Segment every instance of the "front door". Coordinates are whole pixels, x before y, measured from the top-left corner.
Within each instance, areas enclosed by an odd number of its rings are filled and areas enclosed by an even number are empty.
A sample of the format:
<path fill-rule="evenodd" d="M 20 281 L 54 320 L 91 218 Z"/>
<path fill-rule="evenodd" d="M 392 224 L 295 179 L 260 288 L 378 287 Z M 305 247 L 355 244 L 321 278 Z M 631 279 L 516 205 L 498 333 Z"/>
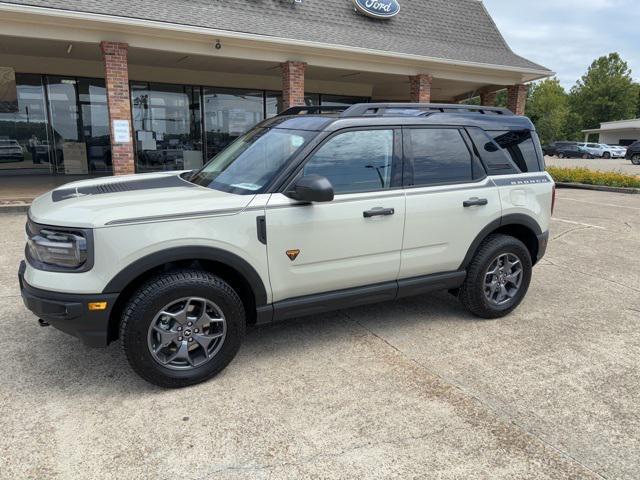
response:
<path fill-rule="evenodd" d="M 317 174 L 328 178 L 334 187 L 335 195 L 334 201 L 302 205 L 280 193 L 273 194 L 266 208 L 267 240 L 269 270 L 274 302 L 312 294 L 396 281 L 399 269 L 405 210 L 405 195 L 401 187 L 400 132 L 390 127 L 367 130 L 346 130 L 332 135 L 307 159 L 299 175 Z"/>

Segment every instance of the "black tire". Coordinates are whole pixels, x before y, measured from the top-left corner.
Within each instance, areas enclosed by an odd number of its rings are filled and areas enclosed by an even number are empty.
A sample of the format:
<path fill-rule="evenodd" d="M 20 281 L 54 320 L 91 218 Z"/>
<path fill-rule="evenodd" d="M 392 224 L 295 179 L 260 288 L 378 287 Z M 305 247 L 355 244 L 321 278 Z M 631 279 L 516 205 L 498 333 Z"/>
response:
<path fill-rule="evenodd" d="M 471 313 L 479 317 L 489 319 L 502 317 L 508 314 L 518 306 L 526 294 L 531 280 L 532 266 L 531 256 L 527 248 L 519 239 L 503 234 L 492 234 L 483 241 L 476 252 L 467 270 L 467 275 L 459 293 L 459 300 Z M 496 258 L 503 254 L 512 254 L 518 257 L 522 264 L 522 277 L 520 285 L 513 298 L 501 305 L 492 304 L 485 294 L 485 280 L 487 269 L 492 265 Z"/>
<path fill-rule="evenodd" d="M 563 153 L 559 153 L 558 156 L 558 158 L 563 159 L 565 158 L 565 154 Z"/>
<path fill-rule="evenodd" d="M 605 152 L 603 155 L 604 160 L 605 159 L 609 159 L 611 158 L 611 154 L 609 152 Z"/>
<path fill-rule="evenodd" d="M 640 154 L 634 154 L 633 156 L 632 154 L 631 160 L 632 164 L 636 165 L 640 165 Z"/>
<path fill-rule="evenodd" d="M 245 333 L 246 323 L 246 316 L 243 304 L 237 293 L 222 279 L 206 271 L 186 269 L 161 273 L 147 280 L 131 297 L 125 307 L 120 328 L 121 345 L 129 363 L 133 370 L 148 382 L 165 388 L 178 388 L 200 383 L 214 376 L 226 367 L 236 355 Z M 181 370 L 168 368 L 155 359 L 148 343 L 149 329 L 157 314 L 173 300 L 177 301 L 185 297 L 199 297 L 214 303 L 223 314 L 226 324 L 226 332 L 218 351 L 204 364 Z"/>

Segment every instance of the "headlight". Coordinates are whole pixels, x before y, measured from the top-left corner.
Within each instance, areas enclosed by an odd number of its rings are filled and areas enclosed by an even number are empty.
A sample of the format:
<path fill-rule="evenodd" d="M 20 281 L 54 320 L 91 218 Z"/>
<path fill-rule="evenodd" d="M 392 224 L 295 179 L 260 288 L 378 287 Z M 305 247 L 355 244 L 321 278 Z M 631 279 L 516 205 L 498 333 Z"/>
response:
<path fill-rule="evenodd" d="M 40 225 L 28 220 L 26 227 L 27 237 L 26 256 L 27 260 L 33 267 L 41 270 L 67 272 L 85 272 L 93 267 L 93 238 L 91 229 L 77 229 Z"/>

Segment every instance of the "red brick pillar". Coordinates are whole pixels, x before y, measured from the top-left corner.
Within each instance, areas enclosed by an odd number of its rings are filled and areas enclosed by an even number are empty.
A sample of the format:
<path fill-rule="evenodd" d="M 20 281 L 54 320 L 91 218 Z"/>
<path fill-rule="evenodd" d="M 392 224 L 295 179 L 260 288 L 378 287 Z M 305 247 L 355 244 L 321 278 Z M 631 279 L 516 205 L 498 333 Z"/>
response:
<path fill-rule="evenodd" d="M 432 76 L 427 74 L 421 74 L 409 77 L 410 83 L 410 101 L 416 103 L 429 103 L 431 100 L 431 94 Z"/>
<path fill-rule="evenodd" d="M 497 94 L 497 92 L 484 92 L 486 93 L 481 93 L 480 97 L 481 105 L 483 106 L 487 106 L 491 107 L 495 106 Z"/>
<path fill-rule="evenodd" d="M 306 63 L 295 61 L 288 61 L 281 64 L 282 82 L 283 106 L 284 109 L 295 106 L 302 106 L 306 103 L 304 102 L 305 80 L 305 75 Z"/>
<path fill-rule="evenodd" d="M 105 68 L 105 76 L 111 136 L 111 151 L 113 170 L 114 175 L 135 174 L 135 166 L 133 146 L 131 134 L 131 109 L 128 72 L 128 44 L 104 41 L 100 45 L 102 50 Z M 114 121 L 126 121 L 129 127 L 128 141 L 122 141 L 116 142 L 116 132 L 114 132 Z M 124 124 L 120 122 L 119 127 Z M 121 135 L 124 130 L 120 130 Z"/>
<path fill-rule="evenodd" d="M 509 86 L 507 90 L 507 98 L 508 96 L 507 104 L 508 108 L 516 115 L 524 115 L 527 96 L 528 90 L 528 86 L 525 84 L 516 84 L 518 85 Z"/>

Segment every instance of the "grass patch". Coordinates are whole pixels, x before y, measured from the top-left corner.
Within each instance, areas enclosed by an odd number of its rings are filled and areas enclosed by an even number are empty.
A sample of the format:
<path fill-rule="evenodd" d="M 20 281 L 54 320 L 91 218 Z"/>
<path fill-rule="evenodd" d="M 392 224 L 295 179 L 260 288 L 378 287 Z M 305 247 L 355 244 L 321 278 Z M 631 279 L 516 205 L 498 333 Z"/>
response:
<path fill-rule="evenodd" d="M 640 188 L 640 177 L 631 175 L 627 175 L 615 172 L 606 172 L 596 171 L 585 168 L 574 168 L 548 167 L 547 170 L 556 182 L 577 183 L 593 185 L 600 185 L 614 187 L 623 187 Z"/>

